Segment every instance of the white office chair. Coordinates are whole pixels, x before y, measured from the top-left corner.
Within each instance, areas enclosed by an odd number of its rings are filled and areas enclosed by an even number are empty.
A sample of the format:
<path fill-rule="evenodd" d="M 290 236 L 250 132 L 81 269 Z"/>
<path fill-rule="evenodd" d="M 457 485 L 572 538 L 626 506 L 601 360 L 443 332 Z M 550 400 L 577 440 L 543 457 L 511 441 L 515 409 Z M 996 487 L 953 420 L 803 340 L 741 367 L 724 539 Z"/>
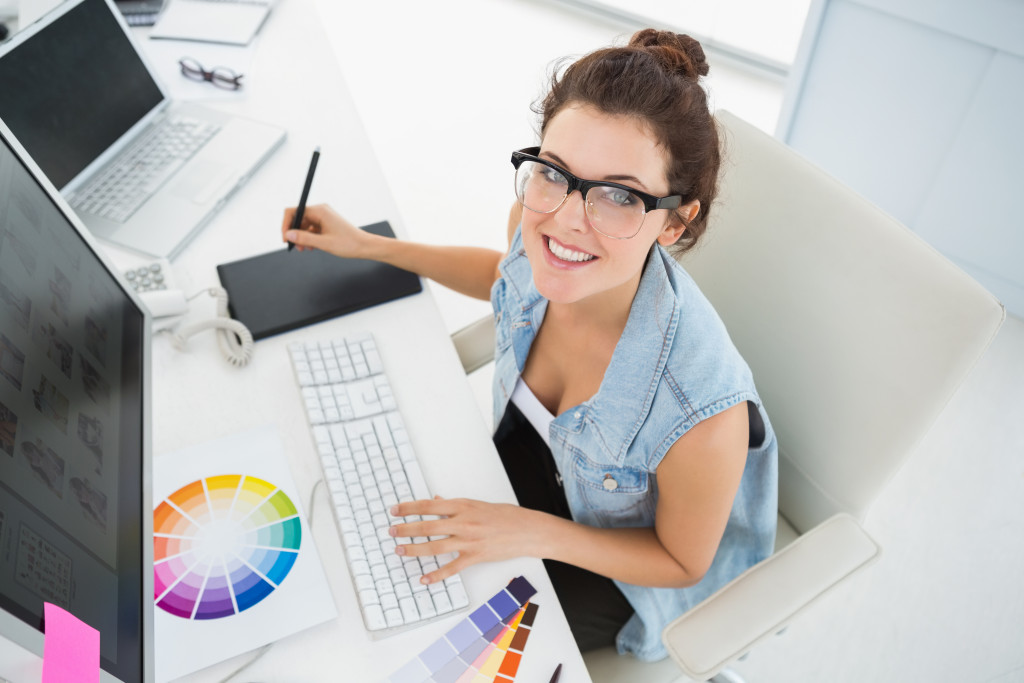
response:
<path fill-rule="evenodd" d="M 880 550 L 858 521 L 932 424 L 996 334 L 1005 316 L 1003 307 L 991 294 L 898 222 L 770 136 L 722 110 L 716 115 L 724 133 L 726 153 L 720 196 L 703 243 L 680 259 L 721 315 L 735 343 L 750 366 L 779 441 L 779 514 L 776 552 L 668 626 L 662 636 L 672 659 L 649 665 L 607 649 L 584 656 L 594 681 L 681 681 L 679 670 L 695 680 L 735 680 L 724 668 L 762 640 L 781 631 L 796 615 L 879 556 Z M 468 373 L 483 365 L 493 353 L 493 330 L 489 318 L 452 335 Z"/>

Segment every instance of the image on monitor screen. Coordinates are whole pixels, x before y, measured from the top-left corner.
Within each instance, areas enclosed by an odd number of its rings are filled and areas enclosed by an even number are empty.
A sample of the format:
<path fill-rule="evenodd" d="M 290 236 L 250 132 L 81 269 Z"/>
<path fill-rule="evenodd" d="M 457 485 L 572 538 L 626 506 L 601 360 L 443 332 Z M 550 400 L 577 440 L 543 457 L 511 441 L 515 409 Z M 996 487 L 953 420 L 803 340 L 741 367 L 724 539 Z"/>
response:
<path fill-rule="evenodd" d="M 29 647 L 40 639 L 24 638 L 44 631 L 44 604 L 49 601 L 100 631 L 101 666 L 107 680 L 145 681 L 146 612 L 152 597 L 144 594 L 148 538 L 144 536 L 149 487 L 145 425 L 147 361 L 145 316 L 62 207 L 51 185 L 35 176 L 5 126 L 0 125 L 0 639 Z M 16 676 L 0 660 L 0 678 Z"/>

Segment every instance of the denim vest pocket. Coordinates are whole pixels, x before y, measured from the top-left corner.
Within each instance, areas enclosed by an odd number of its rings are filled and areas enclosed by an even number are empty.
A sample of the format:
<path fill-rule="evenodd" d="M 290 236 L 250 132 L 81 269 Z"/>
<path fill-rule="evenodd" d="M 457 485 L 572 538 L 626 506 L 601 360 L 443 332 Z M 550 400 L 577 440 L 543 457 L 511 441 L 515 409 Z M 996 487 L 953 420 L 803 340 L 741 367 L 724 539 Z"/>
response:
<path fill-rule="evenodd" d="M 574 465 L 574 474 L 582 501 L 595 518 L 598 525 L 606 527 L 629 527 L 650 526 L 653 522 L 654 501 L 649 485 L 650 473 L 641 469 L 615 467 L 594 462 L 582 457 L 576 457 Z"/>

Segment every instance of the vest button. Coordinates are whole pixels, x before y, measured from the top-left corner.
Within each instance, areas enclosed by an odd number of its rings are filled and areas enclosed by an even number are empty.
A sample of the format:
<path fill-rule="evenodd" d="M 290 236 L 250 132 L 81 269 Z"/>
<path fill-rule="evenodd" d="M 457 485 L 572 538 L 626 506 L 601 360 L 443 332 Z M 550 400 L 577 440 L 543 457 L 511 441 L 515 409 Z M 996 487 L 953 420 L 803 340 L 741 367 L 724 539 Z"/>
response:
<path fill-rule="evenodd" d="M 603 482 L 603 486 L 606 491 L 611 491 L 617 488 L 618 484 L 616 480 L 609 474 L 605 474 Z"/>
<path fill-rule="evenodd" d="M 583 416 L 582 415 L 581 411 L 576 411 L 574 414 L 574 418 L 578 420 L 579 419 Z"/>

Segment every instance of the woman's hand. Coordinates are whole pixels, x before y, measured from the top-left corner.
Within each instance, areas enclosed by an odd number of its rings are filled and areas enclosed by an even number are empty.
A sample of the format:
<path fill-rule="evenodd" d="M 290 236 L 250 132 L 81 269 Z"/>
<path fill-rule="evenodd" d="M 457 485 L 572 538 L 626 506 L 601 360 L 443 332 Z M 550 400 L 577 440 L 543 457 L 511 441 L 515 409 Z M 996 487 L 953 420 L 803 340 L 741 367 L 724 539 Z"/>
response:
<path fill-rule="evenodd" d="M 441 517 L 432 520 L 396 524 L 390 530 L 397 543 L 396 553 L 403 556 L 426 556 L 459 553 L 456 558 L 422 577 L 423 583 L 435 583 L 455 574 L 476 563 L 498 561 L 531 554 L 529 548 L 537 538 L 540 513 L 516 505 L 488 503 L 469 499 L 445 499 L 438 497 L 432 500 L 423 500 L 400 503 L 392 507 L 392 516 L 420 515 Z M 413 544 L 405 540 L 414 537 L 441 537 L 446 538 Z"/>
<path fill-rule="evenodd" d="M 314 249 L 325 251 L 340 257 L 358 258 L 362 256 L 369 242 L 374 236 L 360 229 L 341 216 L 328 205 L 320 204 L 306 207 L 299 230 L 291 230 L 296 209 L 292 207 L 285 210 L 282 225 L 282 236 L 284 241 L 294 243 L 299 251 Z"/>

